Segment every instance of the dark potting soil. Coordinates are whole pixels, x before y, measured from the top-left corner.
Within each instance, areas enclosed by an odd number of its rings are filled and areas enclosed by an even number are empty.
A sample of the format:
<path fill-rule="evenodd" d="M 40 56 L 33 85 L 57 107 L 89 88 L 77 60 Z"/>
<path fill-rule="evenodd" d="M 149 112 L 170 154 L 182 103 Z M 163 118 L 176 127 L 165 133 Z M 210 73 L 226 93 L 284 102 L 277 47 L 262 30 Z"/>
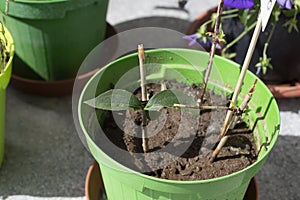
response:
<path fill-rule="evenodd" d="M 212 151 L 215 147 L 226 114 L 226 110 L 202 110 L 198 116 L 179 109 L 171 108 L 165 108 L 161 110 L 160 114 L 154 113 L 148 114 L 152 117 L 147 126 L 149 152 L 143 154 L 141 134 L 142 112 L 131 110 L 124 112 L 115 112 L 109 114 L 104 123 L 104 131 L 109 140 L 120 148 L 129 152 L 130 158 L 123 158 L 132 163 L 127 166 L 155 177 L 173 180 L 201 180 L 219 177 L 230 174 L 243 169 L 250 165 L 256 161 L 256 151 L 253 137 L 251 132 L 243 122 L 238 123 L 230 135 L 229 139 L 214 162 L 210 164 L 209 159 Z M 195 98 L 198 88 L 172 82 L 168 84 L 168 88 L 180 90 Z M 226 105 L 228 101 L 220 96 L 211 92 L 206 94 L 206 100 L 204 105 Z M 161 90 L 159 85 L 152 84 L 146 88 L 150 96 Z M 140 98 L 140 93 L 138 90 L 135 95 Z M 114 122 L 118 120 L 118 125 Z M 116 155 L 115 159 L 120 155 Z M 114 114 L 114 119 L 111 115 Z"/>

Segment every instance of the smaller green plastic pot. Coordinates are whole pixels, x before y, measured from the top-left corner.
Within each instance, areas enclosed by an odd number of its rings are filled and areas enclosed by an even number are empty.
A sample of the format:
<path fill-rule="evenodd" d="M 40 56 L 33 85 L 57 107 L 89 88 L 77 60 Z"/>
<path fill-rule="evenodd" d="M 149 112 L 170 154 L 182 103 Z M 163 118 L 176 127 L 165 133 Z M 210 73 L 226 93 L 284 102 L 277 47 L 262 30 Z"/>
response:
<path fill-rule="evenodd" d="M 15 42 L 15 49 L 16 55 L 14 63 L 13 73 L 19 77 L 35 80 L 52 81 L 71 79 L 75 78 L 82 62 L 89 52 L 104 39 L 106 30 L 106 16 L 108 0 L 16 0 L 12 1 L 0 0 L 1 20 L 11 32 Z"/>
<path fill-rule="evenodd" d="M 115 85 L 124 78 L 124 74 L 133 74 L 131 70 L 139 65 L 137 54 L 132 54 L 121 58 L 107 65 L 92 77 L 83 90 L 79 102 L 78 112 L 80 125 L 85 135 L 88 146 L 92 154 L 100 165 L 102 175 L 108 200 L 181 200 L 185 199 L 190 200 L 206 200 L 243 199 L 250 181 L 257 173 L 264 163 L 269 153 L 274 146 L 278 137 L 280 121 L 279 116 L 279 110 L 275 100 L 270 92 L 263 82 L 258 80 L 255 91 L 249 106 L 251 110 L 246 118 L 251 129 L 253 129 L 255 142 L 258 150 L 262 147 L 256 162 L 242 170 L 222 177 L 207 180 L 189 181 L 178 181 L 161 179 L 139 173 L 128 168 L 118 162 L 108 155 L 105 150 L 106 140 L 105 135 L 95 128 L 102 122 L 104 111 L 97 111 L 94 118 L 92 115 L 96 111 L 82 102 L 96 97 L 101 93 L 110 89 L 111 85 Z M 163 80 L 174 80 L 188 84 L 201 84 L 202 79 L 201 74 L 205 70 L 209 57 L 209 53 L 192 50 L 182 49 L 157 49 L 146 52 L 146 63 L 156 63 L 153 65 L 147 65 L 147 70 L 153 71 L 153 66 L 159 66 L 161 70 L 157 70 L 151 74 L 147 74 L 147 79 L 149 82 L 155 80 L 159 82 Z M 216 56 L 208 87 L 208 89 L 217 92 L 224 92 L 228 95 L 232 94 L 239 76 L 240 66 L 233 62 L 222 57 Z M 247 72 L 238 103 L 240 103 L 257 77 L 250 72 Z M 140 85 L 136 79 L 132 79 L 132 84 Z M 104 145 L 99 147 L 99 141 Z"/>
<path fill-rule="evenodd" d="M 8 30 L 2 26 L 0 26 L 0 38 L 1 40 L 5 40 L 7 41 L 7 45 L 6 47 L 8 51 L 10 56 L 5 68 L 4 69 L 0 74 L 0 167 L 2 163 L 4 156 L 4 150 L 5 132 L 4 134 L 5 128 L 5 107 L 6 93 L 6 89 L 10 80 L 12 68 L 12 63 L 14 55 L 14 45 L 12 37 Z M 3 27 L 5 32 L 4 37 L 1 32 L 3 32 Z"/>

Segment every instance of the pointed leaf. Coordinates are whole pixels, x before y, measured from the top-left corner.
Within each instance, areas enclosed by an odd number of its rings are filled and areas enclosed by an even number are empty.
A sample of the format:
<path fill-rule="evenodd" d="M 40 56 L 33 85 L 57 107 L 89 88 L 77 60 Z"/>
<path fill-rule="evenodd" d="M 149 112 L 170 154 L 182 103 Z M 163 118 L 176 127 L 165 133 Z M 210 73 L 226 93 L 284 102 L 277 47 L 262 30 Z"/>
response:
<path fill-rule="evenodd" d="M 131 108 L 136 109 L 142 109 L 141 103 L 136 96 L 135 96 L 131 93 L 125 90 L 119 89 L 112 89 L 97 96 L 96 98 L 88 100 L 83 103 L 85 103 L 92 107 L 99 109 L 108 110 L 114 111 L 127 110 Z"/>
<path fill-rule="evenodd" d="M 195 100 L 191 97 L 187 95 L 182 92 L 173 90 L 165 90 L 158 93 L 151 98 L 147 104 L 145 108 L 145 110 L 159 111 L 161 108 L 168 107 L 175 107 L 174 104 L 181 104 L 185 105 L 196 106 L 197 104 Z"/>

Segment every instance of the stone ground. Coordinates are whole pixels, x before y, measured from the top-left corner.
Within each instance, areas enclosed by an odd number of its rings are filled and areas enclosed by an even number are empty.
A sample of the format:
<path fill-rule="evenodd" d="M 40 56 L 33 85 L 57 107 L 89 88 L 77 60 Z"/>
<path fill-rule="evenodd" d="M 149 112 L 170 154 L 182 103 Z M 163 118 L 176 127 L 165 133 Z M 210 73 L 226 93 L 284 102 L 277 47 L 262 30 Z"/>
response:
<path fill-rule="evenodd" d="M 7 94 L 6 152 L 4 163 L 0 170 L 0 200 L 80 200 L 85 199 L 84 189 L 85 177 L 87 170 L 93 159 L 83 146 L 76 132 L 72 116 L 72 104 L 71 95 L 57 98 L 48 98 L 22 93 L 9 86 Z M 259 193 L 260 199 L 280 200 L 284 199 L 293 200 L 300 199 L 298 188 L 300 184 L 300 176 L 298 170 L 300 166 L 300 98 L 278 100 L 282 122 L 279 140 L 262 169 L 257 176 L 259 187 Z M 187 12 L 180 11 L 172 8 L 177 6 L 177 0 L 167 0 L 163 1 L 155 0 L 141 0 L 137 1 L 127 0 L 110 0 L 107 21 L 116 28 L 118 32 L 131 28 L 142 26 L 153 26 L 166 27 L 180 31 L 185 32 L 189 22 L 193 20 L 199 13 L 215 5 L 217 1 L 205 0 L 200 2 L 192 1 L 187 5 Z M 180 23 L 173 18 L 180 19 Z"/>

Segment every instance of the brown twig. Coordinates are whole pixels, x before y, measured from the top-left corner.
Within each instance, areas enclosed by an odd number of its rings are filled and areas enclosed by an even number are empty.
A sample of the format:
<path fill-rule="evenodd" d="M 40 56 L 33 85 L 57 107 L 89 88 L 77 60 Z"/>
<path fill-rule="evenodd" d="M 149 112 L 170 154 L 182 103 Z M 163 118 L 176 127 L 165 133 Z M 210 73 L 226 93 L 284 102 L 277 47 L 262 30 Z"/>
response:
<path fill-rule="evenodd" d="M 215 149 L 212 154 L 212 155 L 209 160 L 210 162 L 211 163 L 212 163 L 220 152 L 223 147 L 226 143 L 229 137 L 230 136 L 223 136 Z"/>
<path fill-rule="evenodd" d="M 256 79 L 250 89 L 246 96 L 243 100 L 241 104 L 238 109 L 238 112 L 235 112 L 236 114 L 235 118 L 237 115 L 241 115 L 245 110 L 252 97 L 255 90 L 256 82 L 257 84 L 257 79 Z M 228 136 L 226 135 L 222 135 L 219 143 L 216 148 L 213 152 L 211 157 L 210 158 L 210 162 L 213 162 L 221 150 L 224 145 L 225 145 L 228 139 Z M 231 123 L 235 125 L 235 124 L 237 120 L 232 120 Z M 226 133 L 228 131 L 227 129 Z"/>
<path fill-rule="evenodd" d="M 214 57 L 218 40 L 217 36 L 219 35 L 220 31 L 219 32 L 221 21 L 221 17 L 223 8 L 224 0 L 219 0 L 219 2 L 217 12 L 217 16 L 215 25 L 214 30 L 214 32 L 212 36 L 212 44 L 210 52 L 210 57 L 208 63 L 207 70 L 206 68 L 205 74 L 202 85 L 201 84 L 201 89 L 200 89 L 198 101 L 199 105 L 201 105 L 203 101 L 204 96 L 206 89 L 208 81 L 212 68 Z"/>
<path fill-rule="evenodd" d="M 245 76 L 251 60 L 253 54 L 259 35 L 261 31 L 262 25 L 262 18 L 261 14 L 259 14 L 258 21 L 255 28 L 245 59 L 243 65 L 237 84 L 234 91 L 230 106 L 228 107 L 233 107 L 234 104 L 236 104 L 238 96 L 240 92 L 244 79 Z M 223 136 L 226 134 L 227 130 L 233 115 L 233 112 L 229 110 L 227 113 L 222 129 L 220 135 Z"/>
<path fill-rule="evenodd" d="M 146 71 L 144 65 L 145 56 L 144 51 L 143 44 L 139 44 L 141 45 L 138 45 L 138 53 L 139 61 L 140 73 L 141 85 L 140 83 L 142 96 L 142 101 L 146 101 L 149 99 L 147 99 L 146 82 Z"/>
<path fill-rule="evenodd" d="M 252 86 L 246 96 L 243 101 L 239 107 L 239 110 L 242 112 L 245 110 L 252 97 L 255 90 L 255 89 L 258 79 L 255 79 L 254 84 L 253 82 Z"/>
<path fill-rule="evenodd" d="M 233 117 L 233 118 L 230 123 L 227 127 L 226 134 L 228 130 L 234 128 L 236 124 L 240 118 L 242 113 L 243 113 L 246 108 L 246 107 L 251 99 L 254 92 L 257 81 L 257 79 L 256 79 L 253 84 L 243 101 L 239 107 L 238 110 Z"/>
<path fill-rule="evenodd" d="M 143 44 L 139 44 L 141 45 L 138 45 L 138 53 L 139 61 L 140 73 L 141 85 L 140 83 L 141 88 L 142 98 L 142 102 L 147 102 L 148 100 L 147 96 L 146 83 L 146 72 L 144 64 L 145 55 L 144 52 Z M 148 146 L 147 137 L 148 139 L 147 132 L 147 119 L 146 114 L 144 109 L 141 111 L 143 112 L 142 119 L 142 147 L 145 154 L 148 150 Z"/>
<path fill-rule="evenodd" d="M 204 110 L 211 110 L 215 109 L 224 110 L 230 110 L 236 112 L 238 111 L 238 108 L 231 108 L 224 106 L 195 106 L 180 104 L 174 104 L 174 107 L 185 108 L 197 109 Z"/>

